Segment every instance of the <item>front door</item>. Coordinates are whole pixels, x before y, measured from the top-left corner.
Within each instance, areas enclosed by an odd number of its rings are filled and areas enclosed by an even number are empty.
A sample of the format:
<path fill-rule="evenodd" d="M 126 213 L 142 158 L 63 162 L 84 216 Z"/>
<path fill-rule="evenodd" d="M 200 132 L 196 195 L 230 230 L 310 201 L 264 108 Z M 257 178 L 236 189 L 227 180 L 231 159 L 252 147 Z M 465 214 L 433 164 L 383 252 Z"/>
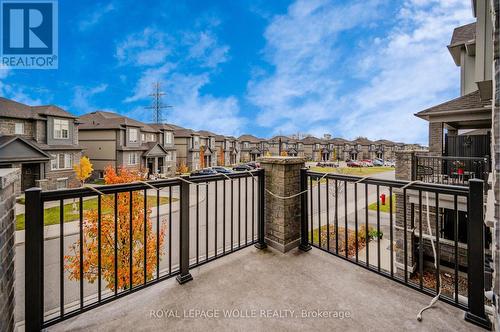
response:
<path fill-rule="evenodd" d="M 35 180 L 38 180 L 40 176 L 40 165 L 38 164 L 22 164 L 21 169 L 22 176 L 21 179 L 21 188 L 23 192 L 24 190 L 28 189 L 36 186 Z"/>
<path fill-rule="evenodd" d="M 163 173 L 164 159 L 165 158 L 162 157 L 158 158 L 158 173 Z"/>
<path fill-rule="evenodd" d="M 154 172 L 154 160 L 152 158 L 148 158 L 147 161 L 148 174 L 153 174 Z"/>

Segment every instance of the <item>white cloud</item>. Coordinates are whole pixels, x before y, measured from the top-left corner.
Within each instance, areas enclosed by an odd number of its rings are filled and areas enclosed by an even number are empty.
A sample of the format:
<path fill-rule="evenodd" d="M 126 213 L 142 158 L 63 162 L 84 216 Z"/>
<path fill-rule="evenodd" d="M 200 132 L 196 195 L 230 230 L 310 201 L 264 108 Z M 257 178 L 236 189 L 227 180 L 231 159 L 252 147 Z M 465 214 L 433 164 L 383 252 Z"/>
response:
<path fill-rule="evenodd" d="M 196 59 L 204 67 L 214 68 L 221 63 L 226 62 L 228 59 L 229 46 L 225 45 L 218 45 L 216 36 L 210 31 L 203 31 L 195 34 L 188 34 L 185 41 L 189 47 L 188 54 L 189 58 Z"/>
<path fill-rule="evenodd" d="M 120 65 L 128 65 L 130 64 L 138 66 L 154 66 L 163 63 L 170 52 L 168 45 L 170 41 L 168 35 L 155 28 L 149 27 L 140 32 L 129 35 L 126 39 L 118 44 L 116 48 L 116 57 L 119 61 Z"/>
<path fill-rule="evenodd" d="M 240 108 L 238 100 L 234 96 L 218 97 L 206 93 L 202 93 L 202 89 L 210 84 L 210 79 L 217 71 L 218 66 L 229 59 L 229 46 L 220 43 L 215 33 L 212 29 L 218 25 L 211 19 L 208 26 L 197 32 L 190 31 L 176 34 L 178 38 L 173 38 L 154 28 L 148 28 L 140 33 L 131 35 L 118 45 L 116 55 L 120 63 L 131 63 L 140 67 L 149 66 L 142 71 L 132 94 L 123 101 L 127 103 L 141 103 L 145 105 L 136 107 L 126 115 L 148 122 L 152 120 L 151 112 L 146 112 L 144 106 L 149 105 L 155 82 L 160 82 L 166 95 L 163 102 L 174 107 L 166 111 L 167 121 L 198 130 L 204 129 L 214 131 L 218 133 L 237 135 L 243 131 L 244 118 L 239 115 Z M 147 52 L 162 51 L 168 40 L 169 51 L 163 55 L 150 54 L 149 59 L 154 58 L 159 61 L 140 61 L 141 56 Z M 185 74 L 186 67 L 192 74 Z"/>
<path fill-rule="evenodd" d="M 92 104 L 92 98 L 96 95 L 105 92 L 109 86 L 106 84 L 101 84 L 94 87 L 88 88 L 90 87 L 85 87 L 79 86 L 75 87 L 74 91 L 74 95 L 71 104 L 71 110 L 68 111 L 80 114 L 96 111 L 97 107 Z"/>
<path fill-rule="evenodd" d="M 459 0 L 406 0 L 395 17 L 382 17 L 380 6 L 386 5 L 381 1 L 353 1 L 342 5 L 327 1 L 299 1 L 290 6 L 286 15 L 275 17 L 265 31 L 266 45 L 264 52 L 268 60 L 274 67 L 274 71 L 263 76 L 257 76 L 248 84 L 248 99 L 261 109 L 257 118 L 258 123 L 275 131 L 306 131 L 320 136 L 326 130 L 336 135 L 351 137 L 362 135 L 372 138 L 385 138 L 398 140 L 426 142 L 426 123 L 412 116 L 416 112 L 458 94 L 459 75 L 446 47 L 454 27 L 471 21 L 470 3 Z M 353 30 L 365 29 L 368 21 L 376 25 L 378 21 L 390 22 L 392 27 L 382 36 L 376 36 L 358 45 L 348 45 L 346 36 Z"/>
<path fill-rule="evenodd" d="M 79 30 L 83 31 L 87 30 L 93 27 L 100 22 L 103 17 L 116 9 L 114 5 L 115 4 L 110 3 L 105 5 L 103 4 L 98 5 L 93 11 L 89 13 L 80 21 L 79 26 Z"/>

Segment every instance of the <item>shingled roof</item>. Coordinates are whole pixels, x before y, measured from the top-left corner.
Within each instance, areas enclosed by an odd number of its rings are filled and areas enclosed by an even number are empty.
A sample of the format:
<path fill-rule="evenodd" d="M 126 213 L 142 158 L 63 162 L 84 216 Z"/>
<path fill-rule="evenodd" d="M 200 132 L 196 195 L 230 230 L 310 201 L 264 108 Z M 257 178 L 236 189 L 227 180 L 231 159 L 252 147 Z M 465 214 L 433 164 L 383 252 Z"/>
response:
<path fill-rule="evenodd" d="M 434 113 L 448 112 L 452 111 L 463 110 L 472 110 L 477 109 L 486 108 L 491 105 L 491 100 L 481 100 L 479 90 L 476 91 L 435 106 L 424 110 L 415 114 L 418 117 L 425 119 L 430 115 Z"/>
<path fill-rule="evenodd" d="M 142 131 L 149 132 L 158 132 L 158 130 L 144 123 L 127 117 L 116 113 L 103 111 L 96 111 L 84 115 L 80 117 L 81 123 L 78 130 L 85 130 L 108 129 L 122 129 L 128 126 L 139 127 Z"/>
<path fill-rule="evenodd" d="M 453 32 L 450 44 L 450 46 L 454 46 L 459 45 L 475 40 L 476 26 L 476 22 L 475 22 L 455 28 Z"/>
<path fill-rule="evenodd" d="M 46 116 L 51 116 L 69 118 L 77 118 L 65 110 L 53 105 L 33 106 L 26 105 L 6 98 L 0 97 L 0 116 L 12 118 L 42 120 L 46 119 Z"/>
<path fill-rule="evenodd" d="M 242 135 L 237 139 L 242 142 L 245 141 L 246 141 L 254 143 L 260 142 L 264 140 L 265 139 L 258 138 L 252 135 L 246 134 L 244 135 Z"/>

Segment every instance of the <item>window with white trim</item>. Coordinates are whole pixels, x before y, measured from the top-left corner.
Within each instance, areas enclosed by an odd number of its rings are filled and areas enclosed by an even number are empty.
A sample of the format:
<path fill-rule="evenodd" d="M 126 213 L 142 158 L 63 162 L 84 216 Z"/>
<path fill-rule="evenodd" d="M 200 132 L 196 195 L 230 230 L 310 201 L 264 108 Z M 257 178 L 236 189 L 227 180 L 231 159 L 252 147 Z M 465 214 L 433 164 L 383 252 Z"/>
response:
<path fill-rule="evenodd" d="M 172 157 L 170 152 L 167 152 L 166 155 L 165 160 L 168 161 L 172 161 Z"/>
<path fill-rule="evenodd" d="M 24 133 L 24 123 L 22 122 L 16 122 L 15 125 L 15 134 L 18 135 L 23 135 Z"/>
<path fill-rule="evenodd" d="M 54 129 L 53 134 L 55 139 L 67 139 L 69 136 L 69 121 L 64 119 L 54 119 Z"/>
<path fill-rule="evenodd" d="M 165 132 L 165 137 L 164 135 L 165 141 L 164 143 L 165 145 L 172 144 L 172 142 L 173 134 L 170 132 Z"/>
<path fill-rule="evenodd" d="M 133 152 L 131 153 L 129 153 L 128 158 L 128 165 L 137 165 L 138 159 L 137 153 Z"/>
<path fill-rule="evenodd" d="M 141 136 L 141 140 L 143 141 L 147 140 L 145 139 L 145 135 L 144 132 Z"/>
<path fill-rule="evenodd" d="M 73 166 L 73 158 L 72 154 L 68 153 L 59 153 L 61 154 L 52 155 L 53 159 L 51 161 L 51 170 L 58 170 L 71 169 Z"/>
<path fill-rule="evenodd" d="M 130 128 L 129 131 L 129 142 L 137 142 L 138 138 L 138 129 L 134 128 Z"/>

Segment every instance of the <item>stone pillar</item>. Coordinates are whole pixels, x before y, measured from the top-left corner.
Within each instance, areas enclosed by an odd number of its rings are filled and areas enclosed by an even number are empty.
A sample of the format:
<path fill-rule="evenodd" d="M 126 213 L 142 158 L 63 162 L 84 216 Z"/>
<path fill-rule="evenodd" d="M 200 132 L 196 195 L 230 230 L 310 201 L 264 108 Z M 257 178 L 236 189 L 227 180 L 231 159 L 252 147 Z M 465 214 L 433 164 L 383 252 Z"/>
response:
<path fill-rule="evenodd" d="M 439 122 L 429 122 L 429 152 L 430 152 L 435 155 L 442 155 L 443 147 L 443 123 Z"/>
<path fill-rule="evenodd" d="M 14 331 L 14 309 L 15 305 L 14 290 L 15 269 L 14 266 L 15 244 L 15 200 L 16 194 L 15 187 L 15 183 L 20 181 L 20 169 L 0 169 L 0 209 L 1 213 L 0 220 L 0 331 Z"/>
<path fill-rule="evenodd" d="M 273 196 L 266 191 L 265 196 L 265 209 L 266 243 L 270 246 L 282 252 L 286 252 L 296 247 L 300 244 L 301 215 L 301 197 L 299 196 L 289 199 L 281 199 Z M 293 195 L 300 192 L 300 169 L 305 167 L 305 159 L 297 157 L 281 157 L 266 157 L 259 159 L 260 165 L 265 171 L 265 188 L 275 194 L 284 197 Z"/>

